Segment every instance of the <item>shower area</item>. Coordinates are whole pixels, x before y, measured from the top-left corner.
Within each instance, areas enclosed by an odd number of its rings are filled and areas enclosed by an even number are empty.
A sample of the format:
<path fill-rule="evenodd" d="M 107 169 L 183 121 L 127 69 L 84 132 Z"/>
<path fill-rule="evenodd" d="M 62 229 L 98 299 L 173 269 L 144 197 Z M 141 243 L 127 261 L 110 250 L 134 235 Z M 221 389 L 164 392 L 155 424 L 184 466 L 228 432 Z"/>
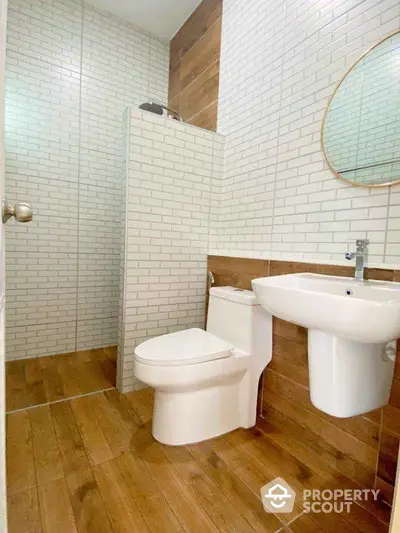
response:
<path fill-rule="evenodd" d="M 137 107 L 145 101 L 167 102 L 169 43 L 90 5 L 74 0 L 9 0 L 6 84 L 6 196 L 10 204 L 23 201 L 32 204 L 33 220 L 26 225 L 10 218 L 6 227 L 6 325 L 8 410 L 12 410 L 88 392 L 94 387 L 105 388 L 115 379 L 115 358 L 118 330 L 121 261 L 121 239 L 125 199 L 123 156 L 125 141 L 122 118 L 127 107 Z M 18 406 L 11 403 L 17 397 Z"/>

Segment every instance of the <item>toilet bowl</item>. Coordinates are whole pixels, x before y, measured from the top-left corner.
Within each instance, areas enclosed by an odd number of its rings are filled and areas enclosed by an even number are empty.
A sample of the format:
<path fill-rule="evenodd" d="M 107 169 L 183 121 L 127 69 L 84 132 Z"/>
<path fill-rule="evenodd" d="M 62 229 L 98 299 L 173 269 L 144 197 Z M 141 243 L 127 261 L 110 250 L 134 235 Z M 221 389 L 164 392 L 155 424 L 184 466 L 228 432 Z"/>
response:
<path fill-rule="evenodd" d="M 228 432 L 239 427 L 252 427 L 256 420 L 258 384 L 261 373 L 270 360 L 272 353 L 272 318 L 257 302 L 253 292 L 235 289 L 230 286 L 210 289 L 207 331 L 194 328 L 157 337 L 140 344 L 135 350 L 134 369 L 135 376 L 142 382 L 155 389 L 153 421 L 153 436 L 163 444 L 182 445 L 202 441 Z"/>

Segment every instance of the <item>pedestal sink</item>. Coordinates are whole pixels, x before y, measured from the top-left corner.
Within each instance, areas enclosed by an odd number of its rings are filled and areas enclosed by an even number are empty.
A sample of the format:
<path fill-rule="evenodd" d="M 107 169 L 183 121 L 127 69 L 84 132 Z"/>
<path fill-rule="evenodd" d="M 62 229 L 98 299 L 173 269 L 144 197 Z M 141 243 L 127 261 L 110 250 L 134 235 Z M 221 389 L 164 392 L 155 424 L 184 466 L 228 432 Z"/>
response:
<path fill-rule="evenodd" d="M 308 351 L 311 400 L 316 407 L 334 416 L 344 418 L 367 412 L 387 404 L 389 399 L 394 370 L 396 351 L 396 339 L 400 337 L 400 283 L 373 281 L 360 282 L 349 278 L 303 273 L 256 279 L 251 282 L 259 302 L 271 315 L 296 324 L 308 328 Z"/>

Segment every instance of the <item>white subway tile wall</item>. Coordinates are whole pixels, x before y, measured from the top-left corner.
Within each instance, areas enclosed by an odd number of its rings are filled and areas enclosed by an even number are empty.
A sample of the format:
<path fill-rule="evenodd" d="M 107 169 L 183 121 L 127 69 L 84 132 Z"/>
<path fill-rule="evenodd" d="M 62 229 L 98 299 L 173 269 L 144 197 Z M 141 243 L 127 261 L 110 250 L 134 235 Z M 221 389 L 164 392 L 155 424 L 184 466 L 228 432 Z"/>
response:
<path fill-rule="evenodd" d="M 149 99 L 167 101 L 169 49 L 168 44 L 135 27 L 89 5 L 73 0 L 10 0 L 8 15 L 6 100 L 6 193 L 10 202 L 27 201 L 32 203 L 35 214 L 33 222 L 25 226 L 10 219 L 6 228 L 7 262 L 7 359 L 54 354 L 113 344 L 117 341 L 120 262 L 120 238 L 123 195 L 123 114 L 126 106 L 136 106 Z"/>
<path fill-rule="evenodd" d="M 136 345 L 151 337 L 193 327 L 204 327 L 204 312 L 206 285 L 206 263 L 209 235 L 209 221 L 211 186 L 221 178 L 222 149 L 223 139 L 220 135 L 185 124 L 131 108 L 127 122 L 126 191 L 126 227 L 124 239 L 124 272 L 120 289 L 120 354 L 118 382 L 121 390 L 126 391 L 138 385 L 133 373 L 133 358 Z"/>
<path fill-rule="evenodd" d="M 335 179 L 324 160 L 320 145 L 320 131 L 324 110 L 336 85 L 349 67 L 371 46 L 391 32 L 400 29 L 400 4 L 398 0 L 319 0 L 312 2 L 305 0 L 254 0 L 247 2 L 239 0 L 224 0 L 218 120 L 218 131 L 226 136 L 223 181 L 214 187 L 212 203 L 210 252 L 214 254 L 266 258 L 318 261 L 342 263 L 345 251 L 353 248 L 355 238 L 369 238 L 371 242 L 369 259 L 370 263 L 400 265 L 400 188 L 355 188 Z"/>

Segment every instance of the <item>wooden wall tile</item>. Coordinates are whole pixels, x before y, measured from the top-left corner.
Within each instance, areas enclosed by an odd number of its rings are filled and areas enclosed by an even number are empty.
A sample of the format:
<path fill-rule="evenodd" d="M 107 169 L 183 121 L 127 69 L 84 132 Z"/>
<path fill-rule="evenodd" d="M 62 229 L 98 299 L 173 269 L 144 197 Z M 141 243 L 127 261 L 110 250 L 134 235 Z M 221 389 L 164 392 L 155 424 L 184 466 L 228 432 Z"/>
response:
<path fill-rule="evenodd" d="M 365 279 L 370 280 L 390 281 L 394 281 L 394 271 L 389 269 L 367 268 L 365 270 Z"/>
<path fill-rule="evenodd" d="M 203 0 L 198 7 L 180 29 L 171 41 L 171 55 L 172 59 L 171 63 L 174 64 L 182 58 L 192 47 L 207 31 L 222 15 L 222 0 Z"/>
<path fill-rule="evenodd" d="M 181 72 L 181 63 L 180 61 L 174 65 L 170 65 L 169 74 L 168 98 L 169 103 L 171 108 L 177 111 L 179 111 L 173 107 L 173 98 L 178 97 L 181 89 L 181 84 L 180 80 Z"/>
<path fill-rule="evenodd" d="M 217 131 L 218 106 L 218 101 L 216 101 L 210 105 L 188 120 L 188 123 L 194 126 L 198 127 L 212 131 Z"/>
<path fill-rule="evenodd" d="M 288 274 L 307 272 L 315 272 L 315 265 L 308 263 L 293 262 L 285 261 L 279 261 L 271 260 L 270 262 L 269 275 L 272 276 Z"/>
<path fill-rule="evenodd" d="M 254 259 L 250 259 L 234 257 L 208 256 L 208 269 L 214 273 L 225 272 L 234 272 L 250 274 L 256 277 L 268 277 L 268 261 Z"/>
<path fill-rule="evenodd" d="M 277 357 L 275 352 L 271 361 L 267 367 L 288 379 L 306 388 L 310 387 L 309 386 L 309 381 L 308 370 L 307 366 L 303 367 L 298 366 L 291 363 L 289 359 L 281 358 Z"/>
<path fill-rule="evenodd" d="M 169 104 L 168 104 L 171 109 L 179 113 L 180 112 L 179 101 L 180 103 L 179 96 L 178 94 L 177 96 L 170 101 Z"/>
<path fill-rule="evenodd" d="M 319 264 L 315 264 L 315 273 L 320 274 L 336 276 L 345 277 L 354 277 L 354 267 L 347 266 L 327 265 Z"/>
<path fill-rule="evenodd" d="M 251 290 L 251 280 L 260 277 L 266 277 L 268 274 L 268 261 L 264 261 L 260 260 L 229 257 L 208 256 L 208 260 L 207 269 L 212 272 L 215 278 L 215 286 L 231 286 L 244 289 Z"/>
<path fill-rule="evenodd" d="M 209 103 L 218 99 L 219 75 L 219 61 L 217 61 L 206 70 L 199 75 L 189 86 L 180 93 L 179 104 L 180 113 L 183 120 L 186 121 L 207 107 Z"/>
<path fill-rule="evenodd" d="M 275 327 L 274 330 L 275 333 L 273 339 L 273 355 L 279 360 L 284 359 L 289 361 L 294 365 L 307 369 L 308 367 L 308 360 L 306 340 L 302 335 L 306 333 L 303 327 L 300 331 L 301 338 L 301 342 L 297 342 L 294 340 L 278 335 L 279 327 Z M 279 319 L 276 319 L 276 326 L 278 326 Z M 296 338 L 299 338 L 298 333 L 296 328 Z M 281 325 L 289 323 L 280 321 Z"/>
<path fill-rule="evenodd" d="M 274 317 L 273 320 L 273 333 L 274 337 L 279 336 L 296 342 L 305 345 L 307 344 L 307 329 L 292 323 L 282 320 L 278 318 Z"/>
<path fill-rule="evenodd" d="M 169 107 L 179 112 L 184 120 L 192 125 L 216 132 L 217 122 L 217 110 L 219 75 L 219 67 L 222 15 L 222 0 L 203 0 L 199 6 L 180 29 L 172 40 L 170 46 L 169 99 L 168 97 Z"/>
<path fill-rule="evenodd" d="M 220 17 L 209 29 L 203 37 L 195 43 L 193 47 L 182 57 L 180 64 L 180 87 L 182 91 L 208 68 L 214 63 L 219 60 L 220 55 L 221 37 L 221 26 L 222 20 Z"/>
<path fill-rule="evenodd" d="M 170 63 L 169 62 L 170 68 L 170 73 L 172 68 L 181 60 L 182 54 L 182 50 L 180 40 L 178 37 L 179 31 L 175 36 L 170 42 L 170 53 L 169 57 Z"/>

